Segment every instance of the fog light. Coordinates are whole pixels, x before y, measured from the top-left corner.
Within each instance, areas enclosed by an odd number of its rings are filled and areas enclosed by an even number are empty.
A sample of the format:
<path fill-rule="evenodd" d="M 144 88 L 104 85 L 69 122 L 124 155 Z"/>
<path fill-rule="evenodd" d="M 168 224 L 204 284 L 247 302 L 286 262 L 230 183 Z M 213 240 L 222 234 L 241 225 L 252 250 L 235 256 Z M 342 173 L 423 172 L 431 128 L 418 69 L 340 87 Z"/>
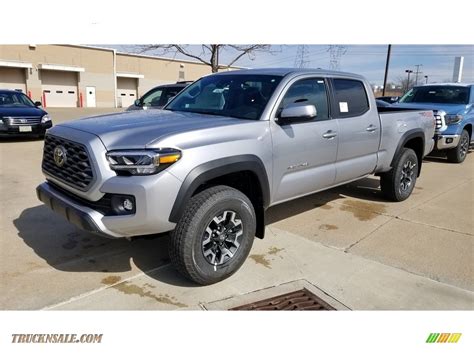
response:
<path fill-rule="evenodd" d="M 447 138 L 446 141 L 447 145 L 448 144 L 453 142 L 453 138 Z"/>
<path fill-rule="evenodd" d="M 124 209 L 128 211 L 132 211 L 134 209 L 134 205 L 132 201 L 128 198 L 125 198 L 123 201 L 123 205 Z"/>
<path fill-rule="evenodd" d="M 127 195 L 113 195 L 111 198 L 111 206 L 113 210 L 116 215 L 121 215 L 134 214 L 136 209 L 135 203 L 135 199 L 133 196 Z"/>

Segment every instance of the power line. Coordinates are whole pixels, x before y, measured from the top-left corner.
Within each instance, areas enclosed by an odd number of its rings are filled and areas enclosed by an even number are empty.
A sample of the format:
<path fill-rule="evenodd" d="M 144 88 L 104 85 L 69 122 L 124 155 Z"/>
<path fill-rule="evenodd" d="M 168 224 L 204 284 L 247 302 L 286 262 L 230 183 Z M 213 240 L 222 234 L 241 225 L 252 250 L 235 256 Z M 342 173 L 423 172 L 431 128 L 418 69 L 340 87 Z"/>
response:
<path fill-rule="evenodd" d="M 260 65 L 270 65 L 277 64 L 289 61 L 290 60 L 296 58 L 293 56 L 286 56 L 284 57 L 276 58 L 272 60 L 263 61 L 258 64 Z M 321 52 L 317 51 L 308 53 L 307 57 L 309 60 L 314 59 L 318 56 L 318 59 L 325 59 L 330 57 L 327 54 L 327 52 L 326 48 L 325 50 Z M 326 54 L 326 55 L 322 56 L 320 56 L 320 52 L 321 54 Z"/>

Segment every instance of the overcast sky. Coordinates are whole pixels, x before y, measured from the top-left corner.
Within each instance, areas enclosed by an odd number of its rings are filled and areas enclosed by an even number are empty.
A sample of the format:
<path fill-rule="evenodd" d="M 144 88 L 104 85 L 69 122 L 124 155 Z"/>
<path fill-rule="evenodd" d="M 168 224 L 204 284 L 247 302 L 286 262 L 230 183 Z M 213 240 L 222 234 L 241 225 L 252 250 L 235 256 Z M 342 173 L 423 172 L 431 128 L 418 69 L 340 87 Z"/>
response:
<path fill-rule="evenodd" d="M 474 45 L 393 45 L 389 71 L 389 82 L 397 82 L 399 78 L 406 76 L 405 69 L 417 70 L 415 65 L 421 64 L 420 70 L 421 72 L 419 81 L 423 83 L 427 74 L 429 82 L 440 82 L 452 80 L 454 61 L 455 56 L 464 56 L 463 82 L 474 82 Z M 381 85 L 383 81 L 387 49 L 387 45 L 347 45 L 345 49 L 345 54 L 341 55 L 339 62 L 340 70 L 357 73 L 366 76 L 370 82 L 376 85 Z M 253 60 L 245 56 L 234 65 L 253 68 L 270 67 L 294 67 L 298 49 L 298 45 L 272 45 L 272 53 L 258 53 Z M 305 58 L 307 62 L 306 67 L 319 68 L 330 68 L 330 55 L 328 51 L 329 45 L 307 45 Z M 230 50 L 221 52 L 221 63 L 226 64 L 236 55 Z M 134 46 L 107 45 L 120 51 L 131 52 L 137 51 Z M 188 49 L 198 55 L 201 51 L 201 46 L 189 44 Z M 155 52 L 148 52 L 149 55 L 162 54 Z M 186 58 L 181 55 L 177 55 L 176 58 Z"/>

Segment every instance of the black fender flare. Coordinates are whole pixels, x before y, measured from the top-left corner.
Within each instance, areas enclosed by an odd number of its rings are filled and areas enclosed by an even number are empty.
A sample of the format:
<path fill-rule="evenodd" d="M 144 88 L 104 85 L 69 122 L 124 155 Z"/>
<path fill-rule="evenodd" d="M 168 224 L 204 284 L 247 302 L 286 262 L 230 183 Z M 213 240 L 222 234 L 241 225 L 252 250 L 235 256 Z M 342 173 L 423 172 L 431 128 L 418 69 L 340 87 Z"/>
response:
<path fill-rule="evenodd" d="M 393 165 L 396 159 L 407 142 L 415 138 L 421 138 L 422 142 L 422 147 L 421 158 L 419 162 L 418 176 L 420 175 L 421 171 L 423 157 L 425 144 L 425 136 L 423 130 L 419 129 L 412 129 L 405 132 L 401 137 L 398 144 L 392 159 L 390 165 L 393 169 Z"/>
<path fill-rule="evenodd" d="M 169 222 L 178 223 L 183 213 L 187 203 L 199 186 L 210 180 L 232 173 L 243 171 L 250 171 L 255 174 L 259 181 L 262 193 L 262 199 L 263 209 L 268 208 L 270 201 L 270 191 L 269 182 L 265 167 L 261 159 L 254 155 L 249 154 L 247 155 L 241 155 L 222 158 L 210 161 L 193 168 L 188 174 L 182 184 L 179 191 L 173 206 L 169 218 Z"/>

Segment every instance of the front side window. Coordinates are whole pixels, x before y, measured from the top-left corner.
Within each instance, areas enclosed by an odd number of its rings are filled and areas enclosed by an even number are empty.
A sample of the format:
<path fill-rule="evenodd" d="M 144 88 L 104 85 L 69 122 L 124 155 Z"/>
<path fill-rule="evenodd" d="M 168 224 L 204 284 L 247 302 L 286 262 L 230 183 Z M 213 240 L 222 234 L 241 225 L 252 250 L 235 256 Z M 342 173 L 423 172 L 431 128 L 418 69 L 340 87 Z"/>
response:
<path fill-rule="evenodd" d="M 0 93 L 0 106 L 22 106 L 35 107 L 34 103 L 25 95 L 23 93 L 17 92 L 2 92 L 4 93 Z"/>
<path fill-rule="evenodd" d="M 361 81 L 348 79 L 333 79 L 334 86 L 335 110 L 339 118 L 359 116 L 363 114 L 369 110 L 369 103 L 364 85 Z"/>
<path fill-rule="evenodd" d="M 162 95 L 163 91 L 162 89 L 158 89 L 156 90 L 151 92 L 143 97 L 142 104 L 143 106 L 152 107 L 160 106 L 160 99 Z"/>
<path fill-rule="evenodd" d="M 416 87 L 407 92 L 399 101 L 403 103 L 427 103 L 450 104 L 468 104 L 469 100 L 469 87 L 451 86 L 436 86 L 428 85 L 430 86 Z"/>
<path fill-rule="evenodd" d="M 168 87 L 170 88 L 165 88 L 161 97 L 161 106 L 163 106 L 167 104 L 170 100 L 180 92 L 183 88 L 177 87 Z"/>
<path fill-rule="evenodd" d="M 214 75 L 202 78 L 189 86 L 177 95 L 175 99 L 165 106 L 166 110 L 190 112 L 255 120 L 260 119 L 261 115 L 276 87 L 282 78 L 281 76 L 265 75 L 227 74 L 223 75 Z"/>
<path fill-rule="evenodd" d="M 291 105 L 311 105 L 315 106 L 317 113 L 315 120 L 325 120 L 329 119 L 328 104 L 326 86 L 323 79 L 310 78 L 308 79 L 299 80 L 290 87 L 286 93 L 280 104 L 278 112 Z"/>

